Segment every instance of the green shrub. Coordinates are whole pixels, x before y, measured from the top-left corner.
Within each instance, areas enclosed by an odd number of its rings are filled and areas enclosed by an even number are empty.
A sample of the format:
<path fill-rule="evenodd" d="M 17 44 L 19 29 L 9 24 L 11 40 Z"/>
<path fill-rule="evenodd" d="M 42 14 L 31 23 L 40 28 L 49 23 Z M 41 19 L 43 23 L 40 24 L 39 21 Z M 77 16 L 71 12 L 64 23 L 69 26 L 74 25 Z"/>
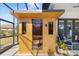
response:
<path fill-rule="evenodd" d="M 62 39 L 61 42 L 60 40 L 58 44 L 59 48 L 60 48 L 64 50 L 68 50 L 68 45 L 64 43 L 64 41 Z"/>

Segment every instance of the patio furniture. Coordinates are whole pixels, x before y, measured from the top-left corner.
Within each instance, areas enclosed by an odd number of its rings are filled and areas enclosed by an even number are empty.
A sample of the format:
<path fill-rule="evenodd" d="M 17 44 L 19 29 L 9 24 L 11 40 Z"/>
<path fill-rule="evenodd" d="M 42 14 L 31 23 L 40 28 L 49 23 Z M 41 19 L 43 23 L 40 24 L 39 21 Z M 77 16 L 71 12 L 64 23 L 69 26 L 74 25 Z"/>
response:
<path fill-rule="evenodd" d="M 72 48 L 72 41 L 69 39 L 65 37 L 67 36 L 64 36 L 61 32 L 58 36 L 58 41 L 63 40 L 65 44 L 67 44 L 69 49 L 71 50 Z"/>

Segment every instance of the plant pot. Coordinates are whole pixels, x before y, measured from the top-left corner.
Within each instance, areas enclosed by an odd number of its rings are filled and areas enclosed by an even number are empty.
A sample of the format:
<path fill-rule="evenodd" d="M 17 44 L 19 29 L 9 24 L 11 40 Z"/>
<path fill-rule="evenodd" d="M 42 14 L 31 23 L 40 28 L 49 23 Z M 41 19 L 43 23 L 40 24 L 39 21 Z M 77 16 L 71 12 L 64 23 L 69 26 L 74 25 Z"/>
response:
<path fill-rule="evenodd" d="M 58 51 L 58 52 L 62 54 L 63 53 L 63 49 L 59 48 Z"/>

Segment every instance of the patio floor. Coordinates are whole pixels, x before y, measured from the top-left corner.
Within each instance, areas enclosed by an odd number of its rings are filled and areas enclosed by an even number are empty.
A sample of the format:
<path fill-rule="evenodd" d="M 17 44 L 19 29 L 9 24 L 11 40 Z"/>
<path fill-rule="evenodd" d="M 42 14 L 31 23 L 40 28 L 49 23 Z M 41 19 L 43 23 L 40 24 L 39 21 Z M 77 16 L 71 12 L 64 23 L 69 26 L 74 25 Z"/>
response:
<path fill-rule="evenodd" d="M 32 54 L 20 54 L 18 53 L 19 49 L 18 45 L 16 45 L 6 51 L 0 55 L 1 56 L 32 56 Z"/>
<path fill-rule="evenodd" d="M 16 45 L 6 51 L 0 55 L 1 56 L 14 56 L 17 52 L 18 54 L 19 47 L 18 49 L 18 45 Z"/>
<path fill-rule="evenodd" d="M 20 54 L 18 53 L 19 49 L 18 45 L 16 45 L 6 51 L 0 55 L 1 56 L 34 56 L 31 54 Z M 79 56 L 79 50 L 70 50 L 71 57 L 72 55 Z M 56 54 L 56 56 L 63 56 L 60 54 Z M 47 55 L 42 55 L 45 56 L 49 56 Z"/>

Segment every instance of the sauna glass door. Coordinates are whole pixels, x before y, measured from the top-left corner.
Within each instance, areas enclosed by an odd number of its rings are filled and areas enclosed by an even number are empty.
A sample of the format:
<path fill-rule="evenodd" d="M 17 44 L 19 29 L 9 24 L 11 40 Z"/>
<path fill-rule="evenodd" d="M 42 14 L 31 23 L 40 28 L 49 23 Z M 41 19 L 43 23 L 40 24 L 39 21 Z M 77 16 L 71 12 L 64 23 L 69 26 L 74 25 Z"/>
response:
<path fill-rule="evenodd" d="M 42 49 L 42 20 L 38 19 L 33 19 L 32 22 L 32 48 L 33 50 L 38 49 Z"/>

